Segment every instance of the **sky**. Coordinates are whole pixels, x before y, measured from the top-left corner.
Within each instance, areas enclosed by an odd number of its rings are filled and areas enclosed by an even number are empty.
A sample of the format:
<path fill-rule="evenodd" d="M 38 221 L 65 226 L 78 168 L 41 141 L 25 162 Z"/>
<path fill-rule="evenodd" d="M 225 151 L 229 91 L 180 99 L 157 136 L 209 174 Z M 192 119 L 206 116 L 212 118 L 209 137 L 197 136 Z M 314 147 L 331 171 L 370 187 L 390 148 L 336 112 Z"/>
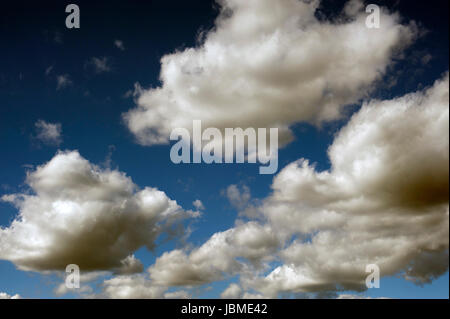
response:
<path fill-rule="evenodd" d="M 448 298 L 448 140 L 448 1 L 370 1 L 381 7 L 380 28 L 367 28 L 366 1 L 272 1 L 268 0 L 170 1 L 76 1 L 80 9 L 80 28 L 66 29 L 66 1 L 15 2 L 2 4 L 0 16 L 0 150 L 0 297 L 43 298 L 221 298 Z M 170 157 L 172 128 L 191 129 L 193 120 L 201 120 L 204 128 L 279 128 L 278 170 L 275 174 L 259 175 L 259 164 L 174 164 Z M 65 265 L 78 264 L 81 271 L 81 288 L 72 290 L 65 288 Z M 376 263 L 381 271 L 380 288 L 367 289 L 365 266 Z"/>

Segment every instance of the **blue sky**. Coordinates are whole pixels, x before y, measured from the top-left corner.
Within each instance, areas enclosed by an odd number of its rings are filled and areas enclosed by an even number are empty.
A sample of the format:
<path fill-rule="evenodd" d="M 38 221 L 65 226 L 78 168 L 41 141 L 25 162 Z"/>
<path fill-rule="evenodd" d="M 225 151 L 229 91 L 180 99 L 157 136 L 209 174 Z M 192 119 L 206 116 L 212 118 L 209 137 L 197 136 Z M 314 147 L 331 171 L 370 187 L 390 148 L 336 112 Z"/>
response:
<path fill-rule="evenodd" d="M 188 241 L 191 246 L 200 246 L 214 234 L 232 228 L 238 216 L 238 211 L 230 202 L 225 194 L 231 184 L 248 187 L 254 200 L 262 200 L 270 195 L 273 175 L 258 175 L 258 165 L 252 164 L 208 165 L 204 164 L 174 165 L 169 158 L 170 145 L 141 146 L 123 121 L 122 114 L 136 107 L 136 101 L 127 94 L 138 82 L 143 89 L 160 87 L 160 60 L 164 55 L 195 46 L 200 30 L 211 30 L 220 7 L 210 1 L 117 1 L 99 2 L 77 1 L 81 11 L 81 29 L 65 29 L 65 1 L 50 1 L 27 3 L 19 1 L 12 4 L 2 4 L 0 31 L 3 43 L 0 52 L 0 161 L 0 195 L 30 192 L 25 182 L 27 172 L 51 160 L 58 150 L 77 150 L 87 161 L 102 166 L 109 157 L 112 167 L 126 173 L 139 187 L 151 186 L 159 189 L 185 209 L 194 209 L 192 202 L 199 198 L 206 208 L 200 218 L 184 222 L 193 229 Z M 427 31 L 403 52 L 405 57 L 384 73 L 383 79 L 370 94 L 371 99 L 391 99 L 430 86 L 448 70 L 448 2 L 442 1 L 413 2 L 404 1 L 373 1 L 399 12 L 405 21 L 415 20 L 421 30 Z M 310 123 L 296 123 L 290 127 L 296 140 L 279 150 L 279 171 L 291 162 L 303 157 L 316 164 L 317 171 L 329 170 L 331 164 L 327 152 L 337 133 L 362 106 L 360 102 L 347 107 L 342 118 L 316 126 Z M 10 260 L 0 260 L 0 291 L 32 298 L 55 298 L 54 289 L 62 281 L 58 276 L 19 270 Z M 362 296 L 404 298 L 448 298 L 448 271 L 430 284 L 416 285 L 398 276 L 382 277 L 380 289 L 368 289 Z M 35 124 L 39 120 L 62 125 L 62 142 L 58 145 L 49 145 L 38 139 Z M 230 275 L 224 279 L 192 288 L 190 293 L 195 297 L 217 297 L 230 283 L 239 281 L 238 275 Z M 145 269 L 153 264 L 158 256 L 181 245 L 175 240 L 160 243 L 152 253 L 142 247 L 134 254 L 143 264 Z M 18 209 L 9 203 L 0 201 L 0 225 L 7 228 L 18 213 Z M 323 1 L 320 9 L 323 19 L 331 17 L 341 11 L 344 1 Z M 94 57 L 106 57 L 109 70 L 101 73 L 89 62 Z M 69 85 L 58 88 L 57 76 L 68 75 Z M 101 291 L 101 280 L 92 284 L 95 291 Z M 115 40 L 123 41 L 124 51 L 113 44 Z M 428 64 L 420 63 L 428 53 L 432 58 Z M 384 85 L 393 79 L 397 80 L 393 86 Z M 63 297 L 77 297 L 69 293 Z"/>

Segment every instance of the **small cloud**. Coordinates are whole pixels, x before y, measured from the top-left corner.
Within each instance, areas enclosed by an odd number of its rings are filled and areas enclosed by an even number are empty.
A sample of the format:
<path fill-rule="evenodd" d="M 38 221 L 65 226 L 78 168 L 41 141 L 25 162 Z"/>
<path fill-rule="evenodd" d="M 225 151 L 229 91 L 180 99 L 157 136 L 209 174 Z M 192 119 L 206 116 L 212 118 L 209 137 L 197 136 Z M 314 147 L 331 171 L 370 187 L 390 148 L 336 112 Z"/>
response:
<path fill-rule="evenodd" d="M 250 191 L 250 189 L 245 185 L 242 186 L 240 190 L 237 185 L 232 184 L 234 185 L 231 185 L 226 189 L 225 194 L 232 206 L 241 210 L 248 206 L 249 203 L 251 198 Z"/>
<path fill-rule="evenodd" d="M 45 71 L 45 75 L 47 75 L 47 76 L 51 74 L 49 73 L 51 73 L 53 69 L 53 65 L 52 65 L 48 67 L 47 67 Z"/>
<path fill-rule="evenodd" d="M 63 74 L 65 75 L 59 75 L 56 77 L 57 85 L 57 90 L 68 87 L 68 86 L 72 85 L 72 80 L 71 82 L 69 75 L 67 74 Z"/>
<path fill-rule="evenodd" d="M 92 66 L 96 74 L 97 73 L 104 73 L 109 72 L 112 70 L 109 59 L 106 57 L 102 57 L 100 58 L 96 57 L 92 57 L 86 64 L 88 66 Z"/>
<path fill-rule="evenodd" d="M 201 200 L 198 199 L 194 201 L 193 204 L 194 207 L 199 210 L 204 210 L 205 208 Z"/>
<path fill-rule="evenodd" d="M 142 87 L 141 86 L 137 81 L 134 85 L 134 89 L 130 89 L 123 94 L 123 98 L 127 98 L 139 96 L 143 91 Z"/>
<path fill-rule="evenodd" d="M 11 295 L 8 294 L 4 292 L 0 292 L 0 299 L 21 299 L 21 296 L 19 294 Z"/>
<path fill-rule="evenodd" d="M 123 41 L 116 39 L 114 42 L 114 46 L 119 49 L 123 51 L 125 50 L 125 48 L 123 42 Z"/>
<path fill-rule="evenodd" d="M 36 138 L 46 145 L 52 145 L 59 146 L 62 142 L 62 128 L 60 123 L 49 123 L 42 120 L 38 120 L 35 124 L 36 132 Z"/>

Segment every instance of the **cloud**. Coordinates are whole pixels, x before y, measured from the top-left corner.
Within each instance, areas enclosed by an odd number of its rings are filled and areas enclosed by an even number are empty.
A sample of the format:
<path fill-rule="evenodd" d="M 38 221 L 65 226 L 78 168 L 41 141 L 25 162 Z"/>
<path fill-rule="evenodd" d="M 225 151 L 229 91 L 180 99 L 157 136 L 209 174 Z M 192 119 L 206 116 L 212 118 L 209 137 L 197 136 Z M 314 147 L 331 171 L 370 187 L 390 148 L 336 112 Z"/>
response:
<path fill-rule="evenodd" d="M 11 295 L 8 294 L 4 292 L 0 292 L 0 299 L 21 299 L 21 296 L 19 294 Z"/>
<path fill-rule="evenodd" d="M 111 71 L 112 69 L 109 58 L 105 57 L 92 57 L 86 64 L 86 66 L 91 66 L 93 69 L 95 73 L 106 73 Z"/>
<path fill-rule="evenodd" d="M 57 152 L 49 162 L 27 173 L 26 182 L 30 188 L 30 192 L 2 196 L 1 200 L 13 203 L 19 209 L 19 214 L 8 228 L 0 228 L 0 259 L 9 260 L 22 270 L 42 271 L 63 270 L 69 264 L 77 264 L 82 271 L 108 270 L 123 273 L 142 270 L 142 266 L 131 254 L 142 246 L 153 249 L 157 238 L 163 233 L 173 237 L 182 231 L 180 221 L 197 214 L 191 211 L 184 211 L 176 202 L 167 197 L 165 193 L 155 188 L 147 187 L 140 189 L 123 173 L 117 170 L 102 169 L 86 160 L 76 151 Z"/>
<path fill-rule="evenodd" d="M 372 100 L 367 102 L 338 133 L 328 152 L 331 163 L 331 170 L 319 172 L 305 158 L 290 164 L 274 178 L 271 195 L 259 202 L 255 209 L 260 214 L 259 221 L 239 222 L 231 229 L 216 233 L 202 245 L 191 250 L 179 249 L 163 253 L 148 270 L 153 283 L 163 286 L 198 286 L 238 275 L 241 283 L 229 286 L 222 294 L 223 298 L 275 297 L 285 294 L 302 296 L 313 293 L 320 297 L 337 297 L 336 292 L 344 290 L 365 291 L 366 265 L 377 264 L 383 276 L 400 275 L 417 284 L 428 283 L 448 271 L 449 223 L 448 186 L 449 162 L 449 80 L 447 74 L 430 88 L 387 101 Z M 231 198 L 242 198 L 237 187 L 231 187 Z"/>
<path fill-rule="evenodd" d="M 168 291 L 168 287 L 154 285 L 152 281 L 144 274 L 134 274 L 136 275 L 118 276 L 104 281 L 102 285 L 102 292 L 100 296 L 103 297 L 118 299 L 187 299 L 191 297 L 189 293 L 183 290 L 172 291 Z"/>
<path fill-rule="evenodd" d="M 119 299 L 150 299 L 163 298 L 164 294 L 168 287 L 153 286 L 151 282 L 144 275 L 140 274 L 130 276 L 120 276 L 104 281 L 103 286 L 103 293 L 106 297 L 110 298 Z"/>
<path fill-rule="evenodd" d="M 62 142 L 62 127 L 60 123 L 50 123 L 43 120 L 39 120 L 35 123 L 36 133 L 36 138 L 46 145 L 52 145 L 59 146 Z"/>
<path fill-rule="evenodd" d="M 205 243 L 201 246 L 189 252 L 179 249 L 164 253 L 148 270 L 154 283 L 165 286 L 193 286 L 200 285 L 222 279 L 225 274 L 237 273 L 245 270 L 247 264 L 237 259 L 239 257 L 245 259 L 257 268 L 262 262 L 270 259 L 271 254 L 275 252 L 278 246 L 279 242 L 275 234 L 268 228 L 260 225 L 254 222 L 249 222 L 223 232 L 219 232 L 215 234 Z"/>
<path fill-rule="evenodd" d="M 240 210 L 242 210 L 246 207 L 247 207 L 251 198 L 250 189 L 245 185 L 242 186 L 241 189 L 236 185 L 233 184 L 228 186 L 225 193 L 232 206 Z"/>
<path fill-rule="evenodd" d="M 67 87 L 72 85 L 74 83 L 70 80 L 70 76 L 67 74 L 63 74 L 65 75 L 59 75 L 56 77 L 57 85 L 57 90 L 59 90 Z"/>
<path fill-rule="evenodd" d="M 115 40 L 114 42 L 114 46 L 119 49 L 123 51 L 125 50 L 125 49 L 123 41 L 119 40 Z"/>
<path fill-rule="evenodd" d="M 193 206 L 198 210 L 204 210 L 205 208 L 201 200 L 198 199 L 193 202 Z"/>
<path fill-rule="evenodd" d="M 237 284 L 233 283 L 234 284 L 230 284 L 221 294 L 221 298 L 224 299 L 240 299 L 242 296 L 242 291 L 241 287 Z"/>
<path fill-rule="evenodd" d="M 402 274 L 404 278 L 419 284 L 428 283 L 448 271 L 449 221 L 448 191 L 449 187 L 449 81 L 447 73 L 442 80 L 436 81 L 432 88 L 387 101 L 372 101 L 365 103 L 361 109 L 338 134 L 328 152 L 332 165 L 330 171 L 317 172 L 315 168 L 303 159 L 289 165 L 276 176 L 273 183 L 273 193 L 260 208 L 277 234 L 284 233 L 285 237 L 295 236 L 295 240 L 278 253 L 284 263 L 266 276 L 246 283 L 267 296 L 275 296 L 280 292 L 302 292 L 347 289 L 365 290 L 366 264 L 378 264 L 383 276 Z"/>
<path fill-rule="evenodd" d="M 220 0 L 221 11 L 214 28 L 205 34 L 204 39 L 195 47 L 165 55 L 161 60 L 160 87 L 144 90 L 136 97 L 137 107 L 125 113 L 123 117 L 129 129 L 143 145 L 165 144 L 169 142 L 169 136 L 172 129 L 181 127 L 191 129 L 193 120 L 202 120 L 203 127 L 215 127 L 221 129 L 228 127 L 279 128 L 281 145 L 292 139 L 289 127 L 295 123 L 305 121 L 317 124 L 341 118 L 344 105 L 356 103 L 373 89 L 401 50 L 410 44 L 417 35 L 417 29 L 414 23 L 402 26 L 399 15 L 383 11 L 381 29 L 368 29 L 365 24 L 367 14 L 362 9 L 361 1 L 352 1 L 353 6 L 333 21 L 319 20 L 314 14 L 321 1 Z"/>

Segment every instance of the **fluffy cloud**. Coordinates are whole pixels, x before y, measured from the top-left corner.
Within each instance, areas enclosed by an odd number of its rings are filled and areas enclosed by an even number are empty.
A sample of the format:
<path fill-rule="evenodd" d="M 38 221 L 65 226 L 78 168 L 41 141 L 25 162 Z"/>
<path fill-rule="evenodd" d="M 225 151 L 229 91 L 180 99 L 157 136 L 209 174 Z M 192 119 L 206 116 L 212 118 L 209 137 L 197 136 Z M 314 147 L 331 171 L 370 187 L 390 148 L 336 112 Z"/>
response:
<path fill-rule="evenodd" d="M 43 120 L 39 120 L 35 123 L 36 133 L 36 138 L 45 144 L 50 145 L 54 145 L 59 146 L 62 141 L 62 128 L 60 123 L 48 123 Z"/>
<path fill-rule="evenodd" d="M 142 274 L 135 274 L 137 275 L 118 276 L 104 281 L 103 284 L 102 296 L 117 299 L 163 299 L 161 298 L 170 299 L 187 299 L 191 297 L 189 293 L 183 290 L 173 291 L 168 291 L 168 287 L 156 285 L 146 276 Z"/>
<path fill-rule="evenodd" d="M 221 298 L 226 299 L 238 299 L 242 297 L 242 289 L 238 284 L 232 283 L 234 284 L 230 284 L 221 294 Z"/>
<path fill-rule="evenodd" d="M 245 271 L 247 264 L 237 259 L 239 257 L 244 259 L 256 267 L 261 266 L 262 262 L 269 260 L 271 255 L 277 250 L 279 241 L 275 234 L 267 227 L 262 226 L 254 222 L 249 222 L 223 232 L 216 233 L 205 243 L 201 246 L 189 252 L 179 249 L 164 253 L 149 269 L 151 279 L 157 284 L 167 286 L 193 286 L 207 283 L 222 279 L 224 274 L 231 274 Z"/>
<path fill-rule="evenodd" d="M 366 264 L 378 264 L 382 276 L 401 274 L 407 279 L 419 284 L 430 282 L 448 270 L 449 222 L 448 189 L 449 157 L 449 80 L 447 74 L 429 89 L 386 101 L 372 101 L 365 103 L 336 137 L 329 150 L 329 155 L 332 165 L 330 170 L 319 172 L 304 159 L 290 164 L 275 177 L 272 187 L 274 192 L 254 208 L 265 219 L 266 225 L 253 221 L 242 223 L 231 229 L 214 234 L 205 244 L 188 252 L 180 249 L 164 253 L 149 270 L 152 281 L 162 286 L 195 286 L 223 279 L 227 275 L 240 275 L 240 284 L 231 284 L 222 294 L 222 298 L 277 297 L 280 293 L 295 294 L 316 293 L 320 295 L 343 290 L 365 291 Z M 229 189 L 232 198 L 240 198 L 238 189 L 234 186 Z M 282 262 L 274 270 L 271 262 Z M 268 269 L 272 269 L 267 275 L 263 275 Z"/>
<path fill-rule="evenodd" d="M 16 294 L 14 295 L 10 295 L 4 292 L 0 292 L 0 299 L 21 299 L 20 295 Z"/>
<path fill-rule="evenodd" d="M 0 229 L 0 258 L 11 261 L 21 269 L 38 271 L 57 270 L 64 270 L 68 264 L 77 264 L 82 271 L 111 270 L 120 273 L 128 273 L 142 270 L 142 266 L 131 254 L 142 246 L 152 249 L 158 236 L 164 232 L 175 235 L 180 229 L 180 220 L 197 214 L 191 211 L 184 211 L 175 201 L 168 198 L 164 192 L 148 187 L 140 189 L 123 173 L 116 170 L 104 169 L 90 163 L 76 151 L 58 153 L 47 163 L 28 173 L 26 181 L 33 192 L 3 196 L 1 200 L 13 203 L 19 210 L 19 214 L 9 227 Z"/>
<path fill-rule="evenodd" d="M 122 40 L 115 40 L 114 42 L 114 46 L 120 50 L 123 51 L 125 50 L 125 48 L 124 44 Z"/>
<path fill-rule="evenodd" d="M 284 264 L 271 272 L 268 276 L 252 281 L 249 285 L 268 296 L 276 296 L 278 292 L 291 292 L 332 290 L 341 288 L 359 290 L 365 289 L 365 265 L 377 263 L 383 276 L 402 273 L 406 279 L 419 283 L 428 283 L 448 270 L 449 220 L 448 191 L 449 187 L 449 80 L 447 75 L 427 90 L 387 101 L 372 101 L 364 104 L 362 108 L 339 133 L 328 152 L 332 165 L 330 171 L 318 172 L 305 159 L 290 164 L 274 179 L 272 196 L 264 201 L 261 211 L 277 232 L 284 232 L 286 236 L 295 235 L 297 239 L 279 253 Z"/>
<path fill-rule="evenodd" d="M 147 279 L 144 275 L 138 274 L 137 275 L 125 276 L 120 276 L 107 280 L 103 284 L 103 293 L 106 297 L 110 298 L 119 299 L 157 299 L 164 297 L 164 293 L 167 289 L 167 287 L 156 286 L 152 285 L 151 281 Z"/>
<path fill-rule="evenodd" d="M 198 210 L 204 210 L 205 208 L 201 200 L 198 199 L 193 202 L 193 206 Z"/>
<path fill-rule="evenodd" d="M 163 86 L 136 92 L 137 107 L 123 115 L 129 128 L 141 144 L 148 145 L 168 143 L 171 129 L 180 127 L 191 129 L 193 120 L 202 120 L 202 126 L 222 129 L 229 127 L 278 127 L 280 131 L 280 143 L 287 142 L 290 138 L 289 126 L 300 121 L 319 123 L 340 117 L 343 106 L 357 102 L 373 89 L 375 82 L 380 79 L 398 52 L 410 43 L 417 33 L 414 25 L 401 25 L 399 15 L 383 12 L 381 29 L 368 29 L 365 24 L 366 14 L 360 1 L 352 1 L 336 21 L 324 21 L 316 18 L 315 12 L 321 1 L 219 0 L 221 12 L 215 23 L 215 27 L 205 35 L 198 47 L 185 49 L 162 57 L 160 79 Z"/>

